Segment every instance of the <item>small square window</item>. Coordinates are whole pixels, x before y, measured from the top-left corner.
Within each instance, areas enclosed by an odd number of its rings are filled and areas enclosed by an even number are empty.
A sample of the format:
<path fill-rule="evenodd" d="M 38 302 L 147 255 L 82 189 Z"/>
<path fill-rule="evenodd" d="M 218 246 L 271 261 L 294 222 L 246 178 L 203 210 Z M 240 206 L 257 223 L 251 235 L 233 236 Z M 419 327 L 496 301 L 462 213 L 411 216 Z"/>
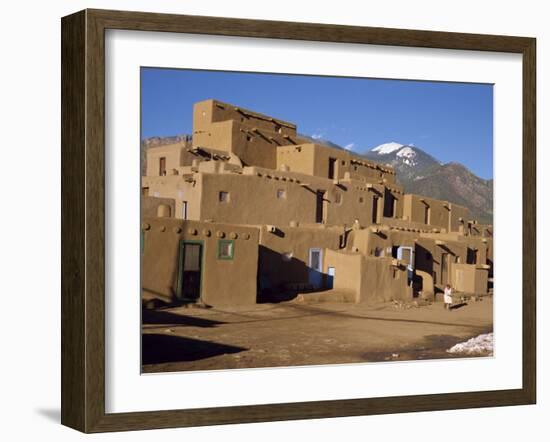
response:
<path fill-rule="evenodd" d="M 286 197 L 286 191 L 283 189 L 278 189 L 276 195 L 278 199 L 285 199 Z"/>
<path fill-rule="evenodd" d="M 363 197 L 359 197 L 359 203 L 363 203 L 364 202 L 364 198 Z"/>
<path fill-rule="evenodd" d="M 232 240 L 219 240 L 218 243 L 218 259 L 227 260 L 232 260 L 234 257 L 234 241 Z"/>
<path fill-rule="evenodd" d="M 342 166 L 345 166 L 346 162 L 347 161 L 343 160 L 341 162 Z"/>
<path fill-rule="evenodd" d="M 229 202 L 230 198 L 229 192 L 225 191 L 220 191 L 218 196 L 219 202 L 221 202 L 225 203 Z"/>

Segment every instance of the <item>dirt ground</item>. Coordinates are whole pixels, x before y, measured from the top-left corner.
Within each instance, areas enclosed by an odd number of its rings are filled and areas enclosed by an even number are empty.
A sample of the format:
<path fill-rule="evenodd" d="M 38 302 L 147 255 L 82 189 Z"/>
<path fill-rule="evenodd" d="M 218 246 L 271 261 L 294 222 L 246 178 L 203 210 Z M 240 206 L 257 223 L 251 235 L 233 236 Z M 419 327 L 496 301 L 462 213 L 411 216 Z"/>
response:
<path fill-rule="evenodd" d="M 190 371 L 241 368 L 333 364 L 397 360 L 411 360 L 455 357 L 445 351 L 455 344 L 484 333 L 493 332 L 493 305 L 491 296 L 450 311 L 444 310 L 442 302 L 420 307 L 402 308 L 389 303 L 373 306 L 339 303 L 300 304 L 296 303 L 260 304 L 245 308 L 210 309 L 182 307 L 143 310 L 142 344 L 143 372 Z"/>

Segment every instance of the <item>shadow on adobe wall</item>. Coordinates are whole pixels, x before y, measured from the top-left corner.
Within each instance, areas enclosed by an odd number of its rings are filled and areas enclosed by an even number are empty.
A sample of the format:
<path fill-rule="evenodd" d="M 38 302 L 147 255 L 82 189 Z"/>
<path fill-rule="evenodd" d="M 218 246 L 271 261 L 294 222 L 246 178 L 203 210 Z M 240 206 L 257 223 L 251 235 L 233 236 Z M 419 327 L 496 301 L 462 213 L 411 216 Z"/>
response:
<path fill-rule="evenodd" d="M 322 291 L 327 290 L 327 275 L 321 272 L 316 271 L 311 268 L 303 261 L 293 256 L 290 257 L 284 256 L 280 253 L 262 245 L 259 246 L 258 271 L 258 276 L 257 303 L 275 303 L 289 301 L 293 299 L 300 293 L 304 293 L 310 291 Z M 318 286 L 314 287 L 311 281 L 316 281 Z"/>

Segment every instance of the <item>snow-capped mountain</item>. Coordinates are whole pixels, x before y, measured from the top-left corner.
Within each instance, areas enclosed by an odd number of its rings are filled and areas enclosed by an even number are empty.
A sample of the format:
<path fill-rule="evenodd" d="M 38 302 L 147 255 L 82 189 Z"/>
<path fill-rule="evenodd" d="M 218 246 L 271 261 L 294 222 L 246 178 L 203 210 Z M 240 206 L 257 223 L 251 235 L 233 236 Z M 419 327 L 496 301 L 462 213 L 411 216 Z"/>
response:
<path fill-rule="evenodd" d="M 390 142 L 378 146 L 364 153 L 364 156 L 377 162 L 390 165 L 395 168 L 398 176 L 402 182 L 410 180 L 419 176 L 421 172 L 431 167 L 442 164 L 438 160 L 422 150 L 412 145 L 406 145 L 395 142 Z"/>
<path fill-rule="evenodd" d="M 445 200 L 468 207 L 472 216 L 482 222 L 492 223 L 493 188 L 492 180 L 485 180 L 477 176 L 461 164 L 457 163 L 444 164 L 418 147 L 411 145 L 406 145 L 395 142 L 389 142 L 371 149 L 362 155 L 369 159 L 384 164 L 393 166 L 396 171 L 397 179 L 404 187 L 407 192 Z"/>

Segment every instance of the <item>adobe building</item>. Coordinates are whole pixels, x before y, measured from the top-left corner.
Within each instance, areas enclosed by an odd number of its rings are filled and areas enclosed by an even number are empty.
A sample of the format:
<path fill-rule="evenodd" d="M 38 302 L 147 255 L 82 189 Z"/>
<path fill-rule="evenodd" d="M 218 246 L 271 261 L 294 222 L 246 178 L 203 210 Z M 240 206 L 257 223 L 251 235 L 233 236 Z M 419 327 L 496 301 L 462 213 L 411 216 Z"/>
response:
<path fill-rule="evenodd" d="M 142 177 L 142 288 L 144 297 L 157 297 L 168 302 L 201 302 L 213 306 L 250 304 L 293 296 L 299 293 L 320 293 L 324 299 L 343 299 L 350 302 L 377 302 L 391 300 L 411 300 L 419 296 L 432 298 L 450 283 L 457 293 L 487 294 L 492 278 L 492 227 L 471 220 L 467 208 L 445 201 L 404 193 L 391 167 L 378 164 L 345 150 L 314 143 L 299 136 L 295 124 L 214 100 L 207 100 L 194 105 L 192 138 L 179 143 L 148 148 L 146 176 Z"/>

